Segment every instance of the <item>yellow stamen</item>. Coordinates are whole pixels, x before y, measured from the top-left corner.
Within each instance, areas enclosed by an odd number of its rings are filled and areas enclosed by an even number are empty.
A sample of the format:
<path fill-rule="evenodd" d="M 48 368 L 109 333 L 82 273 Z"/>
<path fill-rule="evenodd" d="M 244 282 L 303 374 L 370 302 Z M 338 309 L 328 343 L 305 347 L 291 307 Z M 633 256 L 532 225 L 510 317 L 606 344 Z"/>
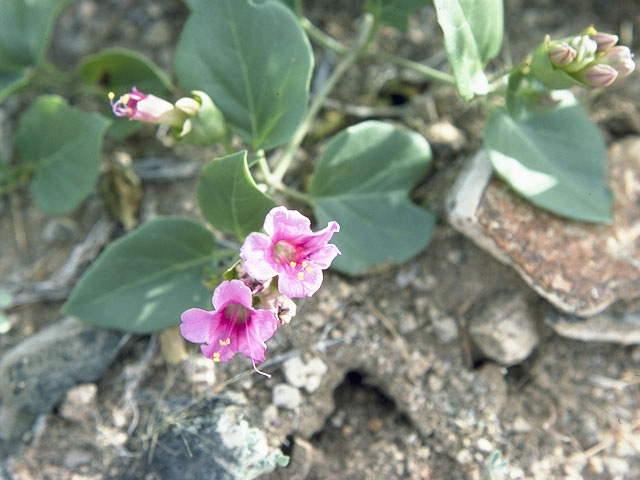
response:
<path fill-rule="evenodd" d="M 230 338 L 227 338 L 226 341 L 226 345 L 229 345 L 231 342 Z"/>
<path fill-rule="evenodd" d="M 230 344 L 231 343 L 230 338 L 225 339 L 227 340 L 219 340 L 219 344 L 222 346 L 225 346 Z"/>
<path fill-rule="evenodd" d="M 219 352 L 215 352 L 213 355 L 213 361 L 216 362 L 220 362 L 220 354 Z"/>
<path fill-rule="evenodd" d="M 291 267 L 294 268 L 297 266 L 297 263 L 293 261 L 291 261 L 290 264 Z"/>
<path fill-rule="evenodd" d="M 131 95 L 127 93 L 127 94 L 122 95 L 120 101 L 121 99 L 121 103 L 125 104 L 125 105 L 129 103 L 130 96 Z"/>
<path fill-rule="evenodd" d="M 115 97 L 115 93 L 113 92 L 109 92 L 108 94 L 108 98 L 111 100 L 113 100 Z"/>
<path fill-rule="evenodd" d="M 308 264 L 307 263 L 306 261 L 303 261 L 301 264 L 302 267 L 305 268 L 306 268 Z"/>
<path fill-rule="evenodd" d="M 302 281 L 304 277 L 304 276 L 303 272 L 299 272 L 297 275 L 298 280 Z"/>
<path fill-rule="evenodd" d="M 306 270 L 309 274 L 310 273 L 312 272 L 312 268 L 311 267 L 307 267 Z"/>

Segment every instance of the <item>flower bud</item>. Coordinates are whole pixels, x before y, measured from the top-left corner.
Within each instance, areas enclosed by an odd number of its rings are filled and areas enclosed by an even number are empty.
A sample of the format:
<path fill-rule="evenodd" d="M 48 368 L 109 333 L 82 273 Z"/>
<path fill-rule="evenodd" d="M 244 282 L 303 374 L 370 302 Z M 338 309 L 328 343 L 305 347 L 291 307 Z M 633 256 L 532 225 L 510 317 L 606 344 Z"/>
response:
<path fill-rule="evenodd" d="M 618 71 L 610 65 L 606 64 L 593 64 L 581 71 L 577 76 L 579 80 L 589 86 L 597 88 L 603 88 L 612 84 L 616 79 L 618 75 Z"/>
<path fill-rule="evenodd" d="M 201 91 L 193 90 L 193 99 L 183 98 L 176 103 L 176 107 L 184 111 L 193 112 L 185 122 L 177 138 L 198 145 L 209 145 L 221 139 L 226 134 L 226 129 L 223 115 L 215 105 L 207 94 Z"/>
<path fill-rule="evenodd" d="M 600 32 L 597 32 L 589 37 L 596 42 L 598 52 L 606 51 L 608 49 L 616 45 L 619 39 L 617 35 Z"/>
<path fill-rule="evenodd" d="M 577 54 L 576 50 L 565 42 L 561 41 L 559 42 L 552 42 L 549 46 L 549 58 L 552 64 L 556 67 L 564 67 L 571 63 L 575 58 Z"/>
<path fill-rule="evenodd" d="M 598 47 L 596 42 L 587 35 L 581 35 L 573 38 L 568 44 L 576 50 L 576 55 L 573 61 L 568 65 L 564 67 L 564 70 L 570 73 L 581 70 L 594 60 L 595 60 Z"/>
<path fill-rule="evenodd" d="M 185 113 L 190 116 L 195 116 L 200 108 L 200 105 L 195 99 L 187 97 L 183 97 L 176 101 L 175 106 L 177 108 Z"/>
<path fill-rule="evenodd" d="M 624 46 L 615 46 L 606 51 L 601 59 L 603 63 L 605 63 L 613 67 L 618 73 L 618 78 L 622 78 L 632 73 L 635 69 L 635 63 L 633 59 L 633 55 L 628 47 Z"/>

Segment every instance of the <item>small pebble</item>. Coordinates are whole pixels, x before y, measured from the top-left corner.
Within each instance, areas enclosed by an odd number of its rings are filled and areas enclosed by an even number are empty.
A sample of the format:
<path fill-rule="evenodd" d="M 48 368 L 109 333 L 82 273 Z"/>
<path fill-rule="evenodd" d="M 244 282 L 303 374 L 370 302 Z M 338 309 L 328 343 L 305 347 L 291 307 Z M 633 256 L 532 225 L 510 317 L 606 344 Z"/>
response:
<path fill-rule="evenodd" d="M 272 403 L 276 406 L 282 408 L 293 410 L 297 409 L 301 405 L 302 399 L 300 392 L 297 388 L 285 383 L 281 383 L 274 387 L 272 393 Z"/>

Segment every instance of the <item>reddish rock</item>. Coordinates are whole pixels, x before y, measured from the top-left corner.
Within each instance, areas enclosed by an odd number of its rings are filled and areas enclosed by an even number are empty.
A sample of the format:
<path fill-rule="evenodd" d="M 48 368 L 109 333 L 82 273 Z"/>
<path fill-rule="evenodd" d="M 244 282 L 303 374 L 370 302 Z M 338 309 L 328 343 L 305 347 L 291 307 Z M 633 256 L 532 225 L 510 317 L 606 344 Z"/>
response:
<path fill-rule="evenodd" d="M 608 184 L 615 194 L 612 225 L 602 225 L 573 221 L 559 217 L 535 207 L 511 191 L 505 183 L 491 173 L 490 163 L 484 150 L 477 154 L 461 174 L 452 192 L 448 206 L 449 217 L 451 224 L 502 261 L 514 267 L 531 287 L 562 311 L 580 316 L 590 316 L 600 312 L 617 300 L 640 297 L 640 137 L 632 137 L 612 145 L 608 150 Z"/>

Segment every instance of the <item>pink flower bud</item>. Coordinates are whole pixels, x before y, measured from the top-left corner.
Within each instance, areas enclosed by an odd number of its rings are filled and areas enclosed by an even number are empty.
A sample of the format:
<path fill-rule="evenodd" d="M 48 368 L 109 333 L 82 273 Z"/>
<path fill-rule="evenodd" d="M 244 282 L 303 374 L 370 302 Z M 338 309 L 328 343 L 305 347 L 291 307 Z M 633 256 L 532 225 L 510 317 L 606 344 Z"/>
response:
<path fill-rule="evenodd" d="M 597 43 L 597 48 L 598 52 L 603 52 L 617 44 L 619 39 L 617 35 L 599 32 L 589 36 L 589 37 Z"/>
<path fill-rule="evenodd" d="M 552 64 L 557 67 L 564 67 L 570 64 L 575 58 L 577 53 L 575 49 L 565 42 L 555 42 L 550 44 L 549 49 L 549 58 Z"/>
<path fill-rule="evenodd" d="M 616 46 L 609 49 L 603 56 L 603 63 L 610 65 L 616 70 L 618 71 L 618 77 L 622 78 L 632 73 L 635 69 L 635 63 L 633 59 L 633 55 L 628 47 L 624 46 Z"/>
<path fill-rule="evenodd" d="M 596 88 L 603 88 L 612 84 L 616 79 L 618 75 L 618 71 L 608 64 L 593 64 L 577 74 L 578 79 L 589 86 Z"/>

